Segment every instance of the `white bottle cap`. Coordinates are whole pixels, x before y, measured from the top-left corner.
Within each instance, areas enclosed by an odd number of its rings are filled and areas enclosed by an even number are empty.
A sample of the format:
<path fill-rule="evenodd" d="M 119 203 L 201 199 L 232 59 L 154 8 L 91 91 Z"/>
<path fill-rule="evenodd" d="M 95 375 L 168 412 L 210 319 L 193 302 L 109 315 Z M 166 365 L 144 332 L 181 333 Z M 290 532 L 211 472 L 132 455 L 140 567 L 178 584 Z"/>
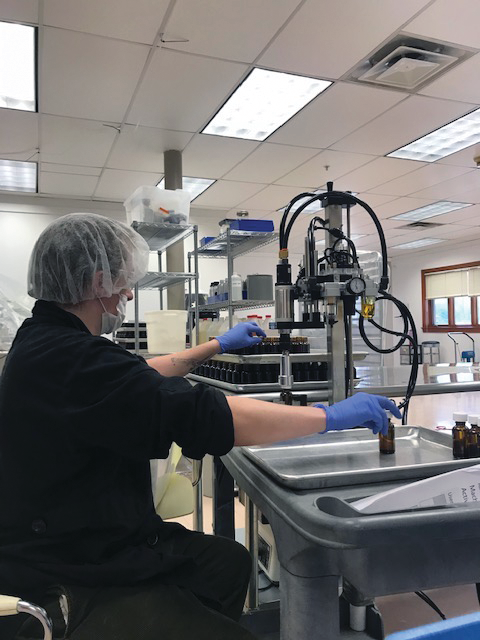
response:
<path fill-rule="evenodd" d="M 392 419 L 394 418 L 393 414 L 390 411 L 386 410 L 385 412 L 387 416 L 387 418 Z"/>
<path fill-rule="evenodd" d="M 468 415 L 468 422 L 471 424 L 478 425 L 478 415 Z"/>
<path fill-rule="evenodd" d="M 468 415 L 465 413 L 464 413 L 457 412 L 453 413 L 453 420 L 456 422 L 466 422 L 468 418 Z"/>

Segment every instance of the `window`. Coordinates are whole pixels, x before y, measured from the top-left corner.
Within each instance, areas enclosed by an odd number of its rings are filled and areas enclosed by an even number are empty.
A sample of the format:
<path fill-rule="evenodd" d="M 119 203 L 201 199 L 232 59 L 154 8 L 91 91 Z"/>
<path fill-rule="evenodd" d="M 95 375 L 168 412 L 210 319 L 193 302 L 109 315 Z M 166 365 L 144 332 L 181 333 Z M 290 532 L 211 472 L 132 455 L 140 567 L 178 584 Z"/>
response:
<path fill-rule="evenodd" d="M 480 262 L 474 262 L 426 270 L 422 271 L 423 323 L 423 331 L 428 332 L 446 332 L 460 330 L 466 330 L 470 332 L 480 332 Z"/>
<path fill-rule="evenodd" d="M 448 325 L 448 298 L 439 298 L 433 300 L 433 324 L 437 326 Z"/>
<path fill-rule="evenodd" d="M 463 296 L 459 297 L 454 297 L 454 321 L 455 325 L 466 325 L 470 326 L 472 323 L 472 319 L 471 298 L 467 296 Z"/>

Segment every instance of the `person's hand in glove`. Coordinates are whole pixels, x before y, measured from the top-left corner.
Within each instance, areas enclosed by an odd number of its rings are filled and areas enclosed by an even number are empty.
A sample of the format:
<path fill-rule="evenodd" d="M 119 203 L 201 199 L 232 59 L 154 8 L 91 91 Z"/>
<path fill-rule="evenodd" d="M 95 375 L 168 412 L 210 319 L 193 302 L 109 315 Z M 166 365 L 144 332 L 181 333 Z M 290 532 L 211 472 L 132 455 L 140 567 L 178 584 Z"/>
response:
<path fill-rule="evenodd" d="M 222 335 L 216 337 L 216 338 L 220 345 L 221 353 L 227 352 L 244 347 L 248 347 L 259 343 L 262 341 L 262 337 L 266 337 L 265 332 L 254 322 L 240 322 Z"/>
<path fill-rule="evenodd" d="M 384 397 L 360 392 L 344 400 L 329 406 L 325 406 L 321 404 L 314 404 L 315 407 L 324 409 L 326 414 L 326 425 L 325 432 L 329 431 L 349 429 L 355 427 L 369 427 L 375 435 L 380 432 L 386 436 L 388 428 L 388 419 L 385 411 L 389 411 L 396 417 L 401 419 L 401 414 L 394 402 Z"/>

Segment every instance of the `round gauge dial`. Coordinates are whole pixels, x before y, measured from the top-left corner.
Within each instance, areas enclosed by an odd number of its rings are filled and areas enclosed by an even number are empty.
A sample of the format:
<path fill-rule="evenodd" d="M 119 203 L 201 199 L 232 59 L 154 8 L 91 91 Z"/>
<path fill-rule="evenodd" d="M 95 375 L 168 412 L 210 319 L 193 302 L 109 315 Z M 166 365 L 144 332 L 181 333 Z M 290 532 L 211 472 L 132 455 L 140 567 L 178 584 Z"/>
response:
<path fill-rule="evenodd" d="M 361 294 L 365 291 L 366 285 L 364 279 L 359 277 L 353 277 L 347 284 L 347 290 L 351 293 L 357 295 Z"/>

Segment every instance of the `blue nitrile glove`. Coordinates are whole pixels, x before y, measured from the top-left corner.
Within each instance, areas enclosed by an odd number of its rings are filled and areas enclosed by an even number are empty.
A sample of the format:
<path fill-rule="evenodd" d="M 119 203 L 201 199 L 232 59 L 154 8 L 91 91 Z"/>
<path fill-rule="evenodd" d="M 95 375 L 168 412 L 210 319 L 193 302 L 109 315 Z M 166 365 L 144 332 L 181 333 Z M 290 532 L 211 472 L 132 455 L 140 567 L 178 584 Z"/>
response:
<path fill-rule="evenodd" d="M 265 332 L 254 322 L 241 322 L 220 336 L 216 336 L 221 348 L 222 353 L 237 349 L 254 345 L 259 343 L 263 340 L 258 336 L 266 337 Z"/>
<path fill-rule="evenodd" d="M 401 419 L 401 414 L 395 403 L 385 397 L 360 392 L 344 400 L 327 407 L 321 404 L 312 405 L 318 408 L 323 408 L 326 413 L 326 427 L 325 431 L 343 430 L 355 427 L 369 427 L 375 435 L 380 432 L 386 436 L 388 428 L 388 419 L 386 415 L 386 411 L 390 411 L 395 417 Z"/>

